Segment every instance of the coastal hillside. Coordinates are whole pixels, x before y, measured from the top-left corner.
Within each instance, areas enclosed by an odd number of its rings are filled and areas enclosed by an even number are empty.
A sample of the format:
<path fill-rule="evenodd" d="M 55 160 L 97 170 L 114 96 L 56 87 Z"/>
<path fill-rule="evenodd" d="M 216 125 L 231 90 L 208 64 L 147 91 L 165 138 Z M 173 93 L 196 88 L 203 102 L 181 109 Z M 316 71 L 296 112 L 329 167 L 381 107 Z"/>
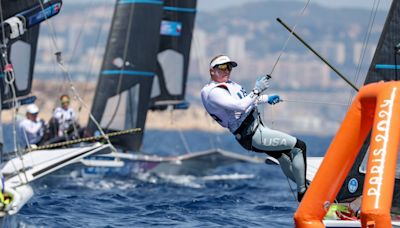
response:
<path fill-rule="evenodd" d="M 291 133 L 318 135 L 330 135 L 334 134 L 340 123 L 337 119 L 341 118 L 346 109 L 346 100 L 336 101 L 342 103 L 333 103 L 330 101 L 332 97 L 341 97 L 341 92 L 325 92 L 325 93 L 305 91 L 286 91 L 272 90 L 270 91 L 279 94 L 285 101 L 274 106 L 268 105 L 260 105 L 261 114 L 264 120 L 270 127 L 275 128 Z M 198 102 L 200 89 L 193 85 L 189 85 L 187 95 L 190 105 L 189 109 L 183 110 L 148 111 L 146 125 L 146 129 L 173 130 L 197 130 L 215 132 L 227 132 L 227 130 L 219 126 L 205 111 L 202 105 Z M 36 104 L 40 107 L 40 111 L 39 117 L 47 121 L 50 119 L 53 109 L 58 105 L 60 95 L 65 93 L 72 94 L 68 83 L 55 80 L 35 80 L 33 84 L 33 94 L 37 96 Z M 86 126 L 89 117 L 89 113 L 95 90 L 95 82 L 77 82 L 72 85 L 84 100 L 84 104 L 80 104 L 76 98 L 72 96 L 72 101 L 71 105 L 77 113 L 78 117 L 78 121 L 82 126 Z M 6 123 L 11 123 L 13 114 L 12 110 L 2 111 L 2 121 Z M 299 101 L 305 101 L 313 97 L 317 97 L 321 100 L 325 100 L 327 104 L 320 104 L 293 102 L 294 100 Z M 18 119 L 24 118 L 25 110 L 24 105 L 18 111 Z"/>

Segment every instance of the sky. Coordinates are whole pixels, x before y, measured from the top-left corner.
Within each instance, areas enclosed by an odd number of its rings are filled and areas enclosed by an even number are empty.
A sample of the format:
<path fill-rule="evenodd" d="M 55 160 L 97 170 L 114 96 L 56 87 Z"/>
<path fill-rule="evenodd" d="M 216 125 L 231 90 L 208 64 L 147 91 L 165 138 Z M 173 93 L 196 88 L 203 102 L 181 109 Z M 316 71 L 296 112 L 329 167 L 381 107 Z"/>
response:
<path fill-rule="evenodd" d="M 344 8 L 342 7 L 350 8 L 348 7 L 355 8 L 364 8 L 371 9 L 374 3 L 379 0 L 311 0 L 309 4 L 317 4 L 329 7 L 336 8 Z M 198 10 L 210 11 L 219 9 L 233 5 L 240 5 L 248 2 L 267 1 L 269 0 L 198 0 Z M 388 9 L 392 0 L 380 0 L 380 9 Z M 296 0 L 294 1 L 304 2 L 305 5 L 308 0 Z"/>

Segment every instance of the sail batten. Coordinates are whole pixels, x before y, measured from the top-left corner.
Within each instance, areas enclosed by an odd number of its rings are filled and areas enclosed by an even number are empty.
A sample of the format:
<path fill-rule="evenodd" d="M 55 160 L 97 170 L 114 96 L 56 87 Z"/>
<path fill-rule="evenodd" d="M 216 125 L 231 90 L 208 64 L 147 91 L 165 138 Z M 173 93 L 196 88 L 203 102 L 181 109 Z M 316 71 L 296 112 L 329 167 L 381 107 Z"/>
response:
<path fill-rule="evenodd" d="M 103 72 L 102 70 L 102 75 L 133 75 L 150 76 L 154 76 L 154 72 L 141 71 L 137 71 L 121 70 L 104 70 Z"/>

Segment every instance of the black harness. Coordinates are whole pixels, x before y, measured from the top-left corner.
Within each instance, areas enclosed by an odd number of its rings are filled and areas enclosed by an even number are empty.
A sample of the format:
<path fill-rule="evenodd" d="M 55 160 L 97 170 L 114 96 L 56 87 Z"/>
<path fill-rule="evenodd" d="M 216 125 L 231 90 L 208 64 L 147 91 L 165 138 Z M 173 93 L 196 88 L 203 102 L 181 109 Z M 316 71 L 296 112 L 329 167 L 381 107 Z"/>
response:
<path fill-rule="evenodd" d="M 244 120 L 238 129 L 233 133 L 236 139 L 241 145 L 245 149 L 260 153 L 265 153 L 272 157 L 276 158 L 276 159 L 280 158 L 283 153 L 288 155 L 290 158 L 291 149 L 278 151 L 266 151 L 258 149 L 252 146 L 252 138 L 254 135 L 260 124 L 263 125 L 258 111 L 255 107 Z M 296 142 L 295 147 L 301 149 L 303 152 L 304 160 L 306 155 L 306 144 L 301 140 L 297 138 Z"/>
<path fill-rule="evenodd" d="M 233 134 L 234 134 L 236 139 L 242 146 L 243 147 L 248 150 L 253 150 L 252 143 L 252 138 L 254 135 L 259 125 L 262 124 L 261 119 L 258 112 L 256 108 L 254 108 L 243 121 L 241 125 L 239 127 Z"/>

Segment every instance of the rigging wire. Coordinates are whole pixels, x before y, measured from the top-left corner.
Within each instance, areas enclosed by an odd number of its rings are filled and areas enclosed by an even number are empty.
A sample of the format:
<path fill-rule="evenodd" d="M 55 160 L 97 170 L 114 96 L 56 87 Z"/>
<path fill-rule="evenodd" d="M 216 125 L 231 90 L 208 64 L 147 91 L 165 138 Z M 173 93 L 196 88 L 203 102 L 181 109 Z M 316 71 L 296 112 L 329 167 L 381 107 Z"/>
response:
<path fill-rule="evenodd" d="M 368 28 L 366 33 L 364 37 L 362 48 L 362 52 L 359 54 L 362 56 L 360 56 L 358 64 L 356 73 L 355 74 L 355 85 L 358 82 L 361 71 L 362 64 L 365 58 L 366 52 L 370 38 L 372 31 L 372 30 L 376 17 L 380 3 L 380 0 L 374 0 L 372 10 L 371 8 L 370 16 L 368 24 Z"/>
<path fill-rule="evenodd" d="M 65 62 L 67 63 L 65 64 L 70 65 L 72 61 L 73 60 L 75 59 L 75 55 L 77 51 L 80 41 L 81 35 L 82 37 L 83 30 L 86 27 L 89 16 L 92 16 L 92 13 L 94 13 L 94 9 L 90 13 L 86 13 L 82 21 L 83 21 L 78 32 L 75 42 L 73 42 L 74 44 L 74 46 L 71 53 L 68 61 Z M 60 83 L 59 86 L 59 93 L 62 94 L 64 89 L 65 83 Z M 90 0 L 89 8 L 93 9 L 94 7 L 93 8 L 94 2 L 93 0 L 91 2 Z M 64 78 L 64 82 L 67 82 L 67 80 L 68 79 Z M 97 36 L 96 39 L 97 41 Z M 92 60 L 93 62 L 93 57 Z"/>
<path fill-rule="evenodd" d="M 199 50 L 205 50 L 200 48 L 200 42 L 198 36 L 198 31 L 194 33 L 194 28 L 192 32 L 193 47 L 195 51 L 194 52 L 196 55 L 196 61 L 199 73 L 203 68 L 207 69 L 209 68 L 207 62 L 204 60 L 205 56 L 200 56 L 201 51 Z M 212 150 L 213 149 L 217 149 L 217 142 L 220 141 L 220 134 L 217 134 L 215 139 L 211 134 L 208 134 L 209 142 Z M 207 121 L 209 126 L 213 126 L 211 124 L 215 121 L 211 118 L 209 118 L 209 114 L 205 111 L 204 112 L 205 118 L 210 120 L 211 121 Z M 209 75 L 207 78 L 207 80 L 210 80 Z M 200 73 L 200 75 L 203 75 L 203 74 Z M 204 75 L 207 75 L 206 72 Z"/>
<path fill-rule="evenodd" d="M 121 72 L 119 75 L 118 83 L 116 89 L 116 93 L 118 97 L 117 103 L 113 113 L 108 123 L 107 123 L 105 128 L 108 129 L 111 125 L 115 118 L 117 114 L 122 98 L 121 90 L 123 77 L 123 73 L 122 73 L 125 68 L 127 61 L 126 63 L 128 52 L 128 46 L 130 42 L 132 23 L 133 12 L 135 8 L 134 7 L 130 7 L 130 11 L 128 20 L 129 20 L 126 38 L 124 45 L 123 60 L 124 63 L 122 67 Z M 117 10 L 117 8 L 115 8 L 115 13 Z"/>
<path fill-rule="evenodd" d="M 14 85 L 15 81 L 15 75 L 11 65 L 8 61 L 7 50 L 5 49 L 3 55 L 5 63 L 5 70 L 6 76 L 5 74 L 4 80 L 11 90 L 13 107 L 12 109 L 13 129 L 12 136 L 13 134 L 13 142 L 14 150 L 19 158 L 21 162 L 24 172 L 23 172 L 25 179 L 26 182 L 28 182 L 28 178 L 25 171 L 25 165 L 23 160 L 21 151 L 17 148 L 17 129 L 16 131 L 17 123 L 17 113 L 18 105 L 15 87 Z M 30 147 L 29 143 L 26 137 L 25 138 L 26 142 L 29 147 Z M 17 170 L 13 162 L 12 163 L 13 167 L 16 171 Z M 20 180 L 22 179 L 19 176 Z M 2 11 L 1 7 L 0 11 Z"/>
<path fill-rule="evenodd" d="M 14 151 L 16 155 L 20 159 L 23 170 L 23 178 L 24 176 L 27 183 L 28 179 L 25 170 L 25 165 L 23 160 L 22 155 L 18 149 L 17 151 L 17 146 L 16 123 L 17 101 L 16 94 L 14 84 L 15 80 L 15 76 L 13 71 L 12 66 L 8 61 L 7 46 L 8 40 L 5 35 L 4 18 L 2 5 L 0 0 L 0 15 L 2 30 L 2 40 L 0 49 L 1 51 L 1 58 L 3 58 L 4 64 L 3 68 L 3 72 L 6 74 L 4 78 L 5 82 L 9 85 L 12 93 L 13 99 L 12 101 L 14 105 L 12 114 L 13 124 Z M 18 178 L 22 184 L 24 182 L 21 176 L 21 172 L 18 172 Z M 15 171 L 17 171 L 16 165 L 12 159 L 11 163 Z M 4 139 L 0 139 L 2 144 Z M 3 127 L 1 123 L 0 127 Z M 3 101 L 0 99 L 1 103 Z M 0 91 L 2 93 L 4 91 Z M 0 152 L 3 153 L 3 151 Z"/>
<path fill-rule="evenodd" d="M 85 16 L 83 19 L 83 23 L 79 30 L 78 34 L 74 43 L 74 48 L 73 46 L 72 52 L 68 61 L 70 64 L 75 58 L 75 56 L 80 43 L 81 38 L 84 28 L 86 31 L 86 27 L 88 20 L 89 22 L 88 18 L 93 16 L 95 12 L 96 11 L 92 10 L 91 13 L 85 14 Z M 95 52 L 93 52 L 91 60 L 89 66 L 88 70 L 88 74 L 91 74 L 95 59 L 95 55 L 97 52 L 99 44 L 100 37 L 101 35 L 102 26 L 100 26 L 98 30 L 97 35 L 95 41 Z M 69 82 L 68 77 L 64 77 L 64 83 L 60 83 L 59 88 L 59 93 L 63 95 L 63 87 L 67 84 L 69 84 L 65 82 Z M 83 96 L 82 100 L 84 100 L 87 89 L 89 83 L 85 83 L 85 86 L 83 90 Z M 72 124 L 76 136 L 80 136 L 79 135 L 75 121 Z M 78 115 L 78 119 L 81 115 L 80 114 L 82 110 L 82 106 L 83 106 L 81 102 L 79 102 Z M 94 4 L 95 0 L 91 0 L 93 1 L 90 1 L 89 8 L 93 9 Z M 106 1 L 103 1 L 102 5 L 105 5 Z"/>
<path fill-rule="evenodd" d="M 79 94 L 73 85 L 72 80 L 69 74 L 69 73 L 63 64 L 63 62 L 61 58 L 61 54 L 60 52 L 58 56 L 57 54 L 58 63 L 60 67 L 63 71 L 66 76 L 67 76 L 69 84 L 70 84 L 70 88 L 76 99 L 88 110 L 89 110 L 89 116 L 98 129 L 101 135 L 106 139 L 107 143 L 111 145 L 116 152 L 116 150 L 112 145 L 109 138 L 108 138 L 98 122 L 91 113 L 89 108 L 83 100 L 79 95 Z"/>
<path fill-rule="evenodd" d="M 372 31 L 373 26 L 375 22 L 376 17 L 380 3 L 381 0 L 374 0 L 373 3 L 370 14 L 368 23 L 367 30 L 364 37 L 360 55 L 357 66 L 354 78 L 354 84 L 357 84 L 360 76 L 361 72 L 362 65 L 365 58 L 366 53 L 368 46 L 368 45 Z M 350 95 L 348 101 L 348 106 L 349 106 L 355 94 L 354 91 L 350 91 Z M 368 75 L 368 70 L 367 73 Z"/>
<path fill-rule="evenodd" d="M 116 150 L 102 129 L 99 123 L 98 122 L 91 113 L 89 108 L 83 100 L 76 89 L 75 88 L 73 84 L 72 79 L 68 71 L 63 62 L 61 52 L 58 48 L 56 42 L 56 35 L 54 27 L 53 27 L 51 22 L 46 18 L 46 22 L 49 28 L 51 36 L 50 36 L 52 43 L 51 47 L 53 51 L 55 48 L 56 61 L 58 65 L 62 71 L 65 77 L 68 81 L 70 88 L 71 91 L 76 99 L 88 110 L 89 110 L 89 117 L 93 122 L 98 129 L 101 135 L 106 139 L 107 143 L 111 145 L 113 151 L 117 151 Z M 44 8 L 42 2 L 39 0 L 38 1 L 42 7 L 42 11 Z"/>
<path fill-rule="evenodd" d="M 290 182 L 289 178 L 285 175 L 286 177 L 287 182 L 292 195 L 294 200 L 297 201 L 296 195 L 295 191 Z M 300 202 L 297 203 L 300 204 Z"/>
<path fill-rule="evenodd" d="M 339 103 L 327 102 L 316 101 L 304 100 L 298 100 L 286 99 L 282 99 L 280 100 L 286 102 L 301 103 L 318 104 L 331 105 L 344 106 L 348 106 L 348 104 Z"/>
<path fill-rule="evenodd" d="M 298 24 L 300 20 L 299 20 L 300 18 L 304 13 L 308 7 L 311 1 L 312 0 L 307 0 L 306 4 L 296 16 L 296 21 L 297 21 L 292 30 L 289 34 L 284 44 L 281 49 L 277 58 L 269 74 L 266 75 L 271 78 L 278 64 L 288 45 L 290 40 L 293 36 L 293 35 L 296 30 Z M 265 107 L 260 111 L 262 112 L 262 116 L 265 117 L 266 112 L 265 109 L 266 109 Z M 274 117 L 272 117 L 271 120 L 272 126 L 274 123 Z M 271 110 L 273 110 L 272 108 Z"/>
<path fill-rule="evenodd" d="M 95 40 L 96 45 L 91 58 L 92 60 L 89 65 L 87 73 L 88 76 L 86 80 L 87 82 L 89 77 L 90 79 L 92 75 L 93 77 L 94 71 L 94 65 L 96 54 L 98 53 L 99 49 L 99 45 L 101 37 L 102 32 L 103 30 L 103 26 L 100 26 L 100 27 L 96 36 L 96 42 Z M 85 100 L 89 92 L 88 86 L 89 88 L 89 83 L 85 83 L 83 90 L 83 100 Z M 78 111 L 80 113 L 82 108 L 82 106 L 79 106 Z M 80 114 L 78 115 L 80 116 Z"/>
<path fill-rule="evenodd" d="M 288 36 L 281 50 L 280 51 L 278 56 L 272 68 L 270 73 L 267 75 L 272 76 L 277 65 L 280 60 L 281 57 L 285 51 L 288 44 L 290 40 L 293 36 L 293 34 L 295 31 L 299 21 L 298 19 L 303 15 L 305 11 L 308 7 L 311 0 L 307 0 L 307 2 L 305 6 L 303 8 L 299 14 L 297 14 L 296 19 L 297 23 L 294 26 L 291 33 Z"/>
<path fill-rule="evenodd" d="M 93 75 L 94 67 L 94 63 L 96 59 L 97 54 L 100 48 L 99 47 L 100 41 L 102 37 L 103 30 L 104 26 L 101 23 L 97 30 L 95 37 L 94 46 L 94 50 L 90 58 L 88 58 L 92 60 L 89 63 L 88 69 L 86 75 L 88 75 L 89 76 L 85 79 L 91 78 L 89 77 Z M 88 18 L 93 17 L 94 17 L 95 13 L 95 10 L 91 10 L 92 14 L 86 14 L 86 17 L 84 17 L 83 22 L 83 26 L 79 27 L 81 28 L 78 33 L 73 50 L 70 57 L 69 62 L 72 62 L 73 58 L 74 60 L 84 29 L 86 32 L 86 27 L 88 19 Z M 84 83 L 83 94 L 82 96 L 84 101 L 87 96 L 89 91 L 88 92 L 89 83 Z M 103 1 L 99 7 L 103 6 L 103 12 L 106 7 L 107 1 L 108 0 L 103 0 Z M 81 117 L 82 106 L 81 103 L 78 109 L 78 118 Z M 95 2 L 96 1 L 92 0 L 89 7 L 90 9 L 94 9 L 93 8 Z M 100 4 L 96 4 L 97 7 Z M 104 11 L 103 15 L 106 14 Z"/>
<path fill-rule="evenodd" d="M 191 151 L 188 143 L 185 136 L 184 135 L 180 127 L 178 130 L 180 138 L 186 151 L 186 153 L 190 153 Z"/>

